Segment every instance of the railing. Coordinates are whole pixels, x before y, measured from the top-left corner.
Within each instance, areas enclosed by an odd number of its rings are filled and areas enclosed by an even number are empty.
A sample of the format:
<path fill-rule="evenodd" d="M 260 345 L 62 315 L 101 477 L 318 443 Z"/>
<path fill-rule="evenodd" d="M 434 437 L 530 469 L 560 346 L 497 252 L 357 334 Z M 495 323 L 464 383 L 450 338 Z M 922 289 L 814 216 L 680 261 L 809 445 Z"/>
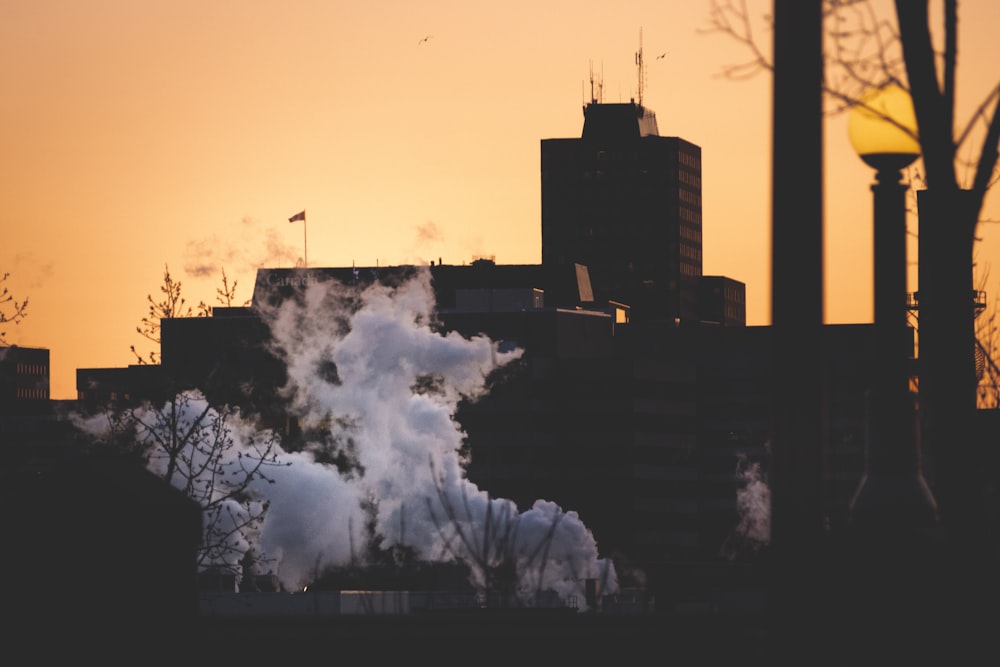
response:
<path fill-rule="evenodd" d="M 975 312 L 977 316 L 985 310 L 987 294 L 985 290 L 973 290 L 972 295 Z M 919 291 L 907 293 L 907 309 L 914 311 L 919 310 Z"/>

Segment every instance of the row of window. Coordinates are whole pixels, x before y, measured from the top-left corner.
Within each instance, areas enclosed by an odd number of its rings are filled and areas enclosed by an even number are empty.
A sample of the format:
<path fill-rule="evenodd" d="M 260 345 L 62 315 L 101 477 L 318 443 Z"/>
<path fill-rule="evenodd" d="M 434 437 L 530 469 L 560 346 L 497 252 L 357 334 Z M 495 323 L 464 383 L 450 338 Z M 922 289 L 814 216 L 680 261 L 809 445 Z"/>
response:
<path fill-rule="evenodd" d="M 48 366 L 44 364 L 20 363 L 16 363 L 16 375 L 29 375 L 48 376 Z"/>
<path fill-rule="evenodd" d="M 23 399 L 46 400 L 48 399 L 48 390 L 44 388 L 28 387 L 19 387 L 16 391 L 16 398 Z"/>
<path fill-rule="evenodd" d="M 681 243 L 679 250 L 680 256 L 691 260 L 700 261 L 702 257 L 702 253 L 700 248 Z"/>
<path fill-rule="evenodd" d="M 680 218 L 682 221 L 698 225 L 701 225 L 701 216 L 699 211 L 695 209 L 686 207 L 680 207 L 679 212 Z"/>
<path fill-rule="evenodd" d="M 699 207 L 701 206 L 701 195 L 682 189 L 679 192 L 679 198 L 681 202 L 694 206 Z"/>
<path fill-rule="evenodd" d="M 700 161 L 700 157 L 690 154 L 682 152 L 678 152 L 678 161 L 683 165 L 697 169 L 700 169 L 701 165 Z"/>
<path fill-rule="evenodd" d="M 679 182 L 695 187 L 700 188 L 701 186 L 701 179 L 699 175 L 685 170 L 681 170 L 678 175 Z"/>
<path fill-rule="evenodd" d="M 697 242 L 701 242 L 702 238 L 700 229 L 687 225 L 680 225 L 679 232 L 681 239 L 689 240 Z M 681 211 L 683 219 L 685 212 L 689 212 L 688 209 L 682 209 Z"/>
<path fill-rule="evenodd" d="M 698 272 L 697 267 L 689 263 L 681 263 L 679 268 L 682 275 L 689 276 L 696 276 L 700 275 L 699 270 Z"/>

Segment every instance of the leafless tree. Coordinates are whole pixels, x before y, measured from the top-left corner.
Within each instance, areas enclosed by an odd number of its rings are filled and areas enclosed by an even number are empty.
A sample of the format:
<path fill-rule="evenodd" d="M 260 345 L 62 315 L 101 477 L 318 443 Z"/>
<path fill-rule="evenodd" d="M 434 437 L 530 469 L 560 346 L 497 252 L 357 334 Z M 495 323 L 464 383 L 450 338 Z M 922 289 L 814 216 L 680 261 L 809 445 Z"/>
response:
<path fill-rule="evenodd" d="M 896 121 L 862 102 L 866 92 L 894 82 L 908 90 L 913 98 L 918 124 L 925 174 L 921 179 L 930 187 L 959 187 L 958 169 L 975 170 L 972 189 L 977 195 L 979 214 L 984 193 L 998 179 L 995 170 L 1000 123 L 995 104 L 1000 93 L 1000 81 L 988 92 L 959 132 L 954 132 L 955 74 L 957 59 L 957 0 L 947 0 L 943 3 L 944 51 L 936 53 L 931 40 L 928 0 L 896 0 L 896 21 L 879 16 L 869 0 L 823 0 L 825 34 L 823 90 L 826 114 L 837 114 L 859 105 L 890 122 Z M 722 67 L 721 75 L 737 80 L 773 70 L 773 61 L 758 40 L 755 27 L 762 25 L 768 30 L 773 28 L 770 15 L 765 14 L 758 20 L 751 13 L 746 0 L 711 0 L 705 32 L 723 34 L 743 45 L 750 54 L 746 61 Z M 978 136 L 982 141 L 978 159 L 963 158 L 961 148 Z M 939 83 L 937 63 L 942 65 Z"/>
<path fill-rule="evenodd" d="M 992 487 L 985 434 L 976 431 L 976 356 L 989 348 L 977 339 L 974 279 L 974 250 L 986 192 L 997 182 L 998 147 L 1000 143 L 1000 81 L 990 85 L 969 118 L 957 131 L 955 119 L 959 5 L 958 0 L 941 0 L 939 16 L 932 20 L 929 0 L 895 0 L 895 22 L 878 18 L 868 0 L 821 0 L 824 17 L 824 109 L 829 113 L 860 105 L 862 91 L 894 82 L 909 91 L 913 102 L 921 151 L 919 179 L 926 187 L 917 193 L 920 243 L 919 280 L 919 402 L 922 447 L 933 460 L 935 490 L 943 520 L 960 553 L 987 553 L 980 543 L 993 519 L 985 516 L 984 494 Z M 735 78 L 774 69 L 767 52 L 758 46 L 746 0 L 711 0 L 708 30 L 729 35 L 751 51 L 747 62 L 725 69 L 722 74 Z M 885 118 L 878 110 L 867 107 L 869 113 Z M 772 28 L 771 17 L 763 17 L 764 25 Z M 932 33 L 940 38 L 936 49 Z"/>
<path fill-rule="evenodd" d="M 221 271 L 221 286 L 216 289 L 216 297 L 219 304 L 226 307 L 233 307 L 236 302 L 236 293 L 238 281 L 234 279 L 230 285 L 224 266 Z M 251 299 L 247 299 L 242 302 L 243 307 L 251 305 Z M 203 301 L 198 308 L 204 308 Z"/>
<path fill-rule="evenodd" d="M 1000 312 L 1000 297 L 995 297 L 992 306 L 977 319 L 976 326 L 976 344 L 977 406 L 981 409 L 993 409 L 1000 408 L 1000 364 L 996 361 L 1000 359 L 1000 321 L 998 321 L 998 312 Z"/>
<path fill-rule="evenodd" d="M 487 606 L 503 607 L 512 606 L 535 606 L 543 604 L 543 596 L 552 589 L 552 583 L 545 579 L 547 568 L 554 557 L 573 570 L 572 576 L 578 580 L 584 579 L 564 552 L 556 554 L 554 549 L 556 533 L 566 515 L 560 511 L 553 515 L 544 534 L 530 543 L 520 532 L 520 519 L 512 502 L 496 503 L 492 497 L 487 499 L 484 516 L 478 520 L 464 488 L 461 494 L 461 505 L 457 504 L 438 477 L 436 498 L 426 498 L 428 511 L 448 553 L 457 560 L 468 565 L 474 579 L 473 583 L 484 595 Z"/>
<path fill-rule="evenodd" d="M 890 82 L 900 83 L 905 80 L 905 65 L 899 48 L 900 38 L 898 29 L 892 22 L 878 15 L 868 0 L 824 0 L 823 9 L 826 42 L 824 50 L 824 88 L 828 113 L 838 113 L 858 104 L 866 92 Z M 737 25 L 750 25 L 745 0 L 735 3 L 730 0 L 726 2 L 712 2 L 711 10 L 712 24 L 722 30 L 736 30 Z M 761 69 L 772 69 L 772 64 L 758 54 L 758 62 Z"/>
<path fill-rule="evenodd" d="M 16 325 L 27 316 L 28 298 L 19 301 L 13 297 L 5 283 L 8 279 L 10 274 L 5 272 L 0 277 L 0 327 L 8 324 L 12 324 Z M 0 330 L 0 344 L 6 344 L 7 342 L 5 338 L 6 330 Z"/>
<path fill-rule="evenodd" d="M 161 318 L 190 317 L 194 316 L 194 310 L 186 303 L 186 299 L 182 294 L 182 284 L 171 276 L 168 265 L 164 265 L 163 282 L 159 288 L 161 295 L 161 301 L 154 300 L 151 294 L 147 296 L 148 312 L 136 328 L 137 333 L 156 344 L 160 344 L 160 336 Z M 159 362 L 158 354 L 155 350 L 149 352 L 147 356 L 141 355 L 133 344 L 130 349 L 135 356 L 139 364 L 155 364 Z M 198 305 L 198 316 L 206 316 L 210 313 L 208 308 L 203 302 Z"/>
<path fill-rule="evenodd" d="M 171 276 L 168 265 L 165 265 L 162 283 L 160 287 L 161 297 L 159 301 L 147 294 L 148 312 L 136 328 L 137 333 L 156 344 L 160 344 L 160 319 L 180 317 L 206 317 L 211 315 L 213 308 L 201 300 L 195 308 L 187 305 L 186 299 L 182 294 L 182 283 Z M 230 281 L 223 267 L 221 278 L 221 285 L 216 288 L 216 300 L 221 306 L 232 307 L 236 302 L 237 280 Z M 154 350 L 143 356 L 134 345 L 130 348 L 139 364 L 159 364 L 159 354 Z M 242 302 L 243 306 L 249 306 L 252 301 L 248 299 Z"/>
<path fill-rule="evenodd" d="M 920 219 L 920 231 L 930 249 L 921 259 L 939 256 L 941 268 L 920 287 L 920 317 L 927 324 L 936 301 L 954 302 L 959 305 L 941 317 L 945 337 L 940 346 L 949 356 L 939 361 L 935 345 L 921 345 L 922 356 L 928 356 L 924 375 L 937 376 L 939 369 L 957 368 L 962 377 L 945 374 L 942 383 L 958 384 L 971 405 L 975 383 L 970 381 L 974 356 L 993 353 L 989 346 L 975 338 L 990 329 L 976 326 L 975 303 L 965 295 L 973 293 L 973 250 L 986 192 L 997 182 L 998 146 L 1000 142 L 1000 81 L 985 93 L 968 120 L 955 131 L 955 84 L 958 49 L 958 0 L 943 0 L 939 31 L 943 37 L 941 52 L 936 51 L 932 39 L 928 0 L 896 0 L 895 22 L 878 16 L 869 0 L 823 0 L 825 35 L 823 87 L 826 113 L 835 114 L 859 105 L 890 122 L 896 122 L 862 103 L 865 92 L 894 82 L 909 91 L 913 100 L 922 154 L 911 179 L 936 195 Z M 759 44 L 753 27 L 760 24 L 751 14 L 746 0 L 711 0 L 707 32 L 719 32 L 744 45 L 751 55 L 746 61 L 723 68 L 722 75 L 736 80 L 774 69 L 767 53 Z M 951 251 L 933 249 L 941 239 L 954 239 Z M 763 25 L 771 27 L 770 16 L 762 17 Z M 979 141 L 978 149 L 968 146 Z"/>
<path fill-rule="evenodd" d="M 215 408 L 197 391 L 181 392 L 162 405 L 144 404 L 138 407 L 106 412 L 87 419 L 76 418 L 77 424 L 103 445 L 109 445 L 141 458 L 147 468 L 200 504 L 203 513 L 202 540 L 198 555 L 199 567 L 228 567 L 235 571 L 248 552 L 260 554 L 257 538 L 268 508 L 268 502 L 254 488 L 255 484 L 275 482 L 268 474 L 268 468 L 291 464 L 279 461 L 279 443 L 274 433 L 258 431 L 242 418 L 238 410 L 227 407 Z M 258 565 L 267 559 L 259 554 L 254 560 Z"/>

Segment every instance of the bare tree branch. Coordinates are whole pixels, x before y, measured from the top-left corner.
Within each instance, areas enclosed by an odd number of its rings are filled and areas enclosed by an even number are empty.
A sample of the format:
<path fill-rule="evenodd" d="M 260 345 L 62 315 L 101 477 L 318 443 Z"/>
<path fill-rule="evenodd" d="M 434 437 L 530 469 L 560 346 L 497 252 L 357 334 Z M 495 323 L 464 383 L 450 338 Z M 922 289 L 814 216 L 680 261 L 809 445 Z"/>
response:
<path fill-rule="evenodd" d="M 162 300 L 156 302 L 151 295 L 147 295 L 148 313 L 136 328 L 137 333 L 156 344 L 160 344 L 160 319 L 178 317 L 189 317 L 193 315 L 193 311 L 186 303 L 181 291 L 182 286 L 180 281 L 174 281 L 166 264 L 163 275 L 163 283 L 159 288 L 162 295 Z M 147 364 L 147 358 L 139 354 L 133 344 L 130 348 L 140 364 Z M 156 351 L 151 351 L 148 355 L 148 363 L 158 364 L 158 355 Z"/>
<path fill-rule="evenodd" d="M 234 279 L 230 285 L 224 266 L 222 269 L 221 286 L 216 289 L 216 297 L 218 302 L 222 305 L 228 307 L 232 307 L 236 299 L 236 293 L 238 281 Z M 249 306 L 252 300 L 248 299 L 243 302 L 242 306 Z"/>
<path fill-rule="evenodd" d="M 269 467 L 291 465 L 278 459 L 280 448 L 274 433 L 243 430 L 238 437 L 233 427 L 241 421 L 239 410 L 227 407 L 215 408 L 198 392 L 183 392 L 161 406 L 148 404 L 119 411 L 106 410 L 106 428 L 96 437 L 104 443 L 140 455 L 150 470 L 200 504 L 202 511 L 202 540 L 198 554 L 198 565 L 203 568 L 211 566 L 235 571 L 249 549 L 258 554 L 257 536 L 268 509 L 268 503 L 253 490 L 257 482 L 275 483 L 267 473 Z M 254 562 L 267 561 L 266 555 L 254 555 Z"/>
<path fill-rule="evenodd" d="M 0 276 L 0 307 L 0 325 L 8 324 L 12 324 L 16 325 L 27 316 L 28 298 L 21 301 L 16 300 L 9 291 L 5 284 L 10 274 L 6 272 Z M 5 336 L 7 331 L 0 329 L 0 344 L 6 344 Z"/>
<path fill-rule="evenodd" d="M 748 49 L 750 56 L 749 60 L 739 64 L 723 66 L 722 77 L 738 80 L 750 79 L 760 72 L 773 70 L 773 64 L 768 56 L 761 50 L 754 36 L 750 15 L 747 9 L 746 0 L 724 0 L 711 0 L 709 10 L 709 27 L 702 32 L 720 32 L 729 36 Z"/>
<path fill-rule="evenodd" d="M 943 75 L 943 90 L 942 90 L 944 110 L 946 117 L 942 122 L 948 129 L 950 136 L 954 136 L 955 84 L 957 64 L 958 43 L 957 32 L 957 0 L 945 0 L 942 8 L 944 15 L 944 33 L 945 39 Z"/>
<path fill-rule="evenodd" d="M 426 499 L 429 514 L 446 548 L 452 557 L 467 564 L 489 603 L 504 605 L 517 600 L 527 604 L 532 596 L 537 600 L 545 590 L 545 573 L 556 531 L 564 516 L 561 512 L 553 516 L 544 536 L 532 545 L 524 544 L 519 537 L 520 517 L 516 515 L 512 505 L 506 503 L 498 505 L 491 499 L 487 499 L 484 521 L 477 522 L 464 487 L 462 493 L 462 510 L 458 509 L 440 479 L 436 476 L 437 505 L 430 498 Z"/>
<path fill-rule="evenodd" d="M 972 189 L 978 205 L 976 215 L 977 221 L 981 213 L 986 193 L 989 188 L 996 180 L 995 174 L 998 157 L 998 145 L 1000 145 L 1000 84 L 995 89 L 989 99 L 998 99 L 998 103 L 994 107 L 993 112 L 983 144 L 978 163 Z"/>
<path fill-rule="evenodd" d="M 956 142 L 956 147 L 962 147 L 972 134 L 978 122 L 985 121 L 988 126 L 990 122 L 987 118 L 988 109 L 1000 96 L 1000 85 L 997 85 L 992 91 L 978 106 L 961 132 L 958 136 Z"/>

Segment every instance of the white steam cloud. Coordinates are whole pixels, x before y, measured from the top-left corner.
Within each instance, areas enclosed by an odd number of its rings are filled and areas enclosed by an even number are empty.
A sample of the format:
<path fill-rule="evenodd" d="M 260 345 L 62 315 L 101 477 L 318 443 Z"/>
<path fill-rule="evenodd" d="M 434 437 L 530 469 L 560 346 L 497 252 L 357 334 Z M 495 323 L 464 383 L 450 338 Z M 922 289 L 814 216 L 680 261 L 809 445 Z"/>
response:
<path fill-rule="evenodd" d="M 723 546 L 722 553 L 728 558 L 733 559 L 755 553 L 770 543 L 771 533 L 771 499 L 770 488 L 758 462 L 750 462 L 745 454 L 741 453 L 737 460 L 736 477 L 741 483 L 736 493 L 738 520 L 736 527 Z"/>
<path fill-rule="evenodd" d="M 464 435 L 454 418 L 459 401 L 485 395 L 489 373 L 520 356 L 520 351 L 502 352 L 486 337 L 465 338 L 454 332 L 445 336 L 433 329 L 434 303 L 429 270 L 421 269 L 409 280 L 394 288 L 374 283 L 361 292 L 333 281 L 308 285 L 300 300 L 288 299 L 272 314 L 272 337 L 288 368 L 287 398 L 305 425 L 319 426 L 326 441 L 314 443 L 317 450 L 332 447 L 355 458 L 359 473 L 345 476 L 326 466 L 321 473 L 301 458 L 297 464 L 276 472 L 276 482 L 267 489 L 272 502 L 262 535 L 262 548 L 281 560 L 280 578 L 290 583 L 304 581 L 315 566 L 347 563 L 350 544 L 360 544 L 364 502 L 377 503 L 376 530 L 386 546 L 407 545 L 426 561 L 449 560 L 456 556 L 488 568 L 504 557 L 515 560 L 520 570 L 533 572 L 533 587 L 554 590 L 562 595 L 582 594 L 585 578 L 604 578 L 606 590 L 616 587 L 609 563 L 599 560 L 596 541 L 574 512 L 565 512 L 554 503 L 541 500 L 521 514 L 511 501 L 493 498 L 466 478 L 461 452 Z"/>
<path fill-rule="evenodd" d="M 425 268 L 397 286 L 374 284 L 362 290 L 333 281 L 309 284 L 300 295 L 263 314 L 270 323 L 275 350 L 287 363 L 288 381 L 283 390 L 309 441 L 301 452 L 274 449 L 274 462 L 249 486 L 256 500 L 267 504 L 267 514 L 251 534 L 251 548 L 267 558 L 285 589 L 298 590 L 326 568 L 351 564 L 364 547 L 366 521 L 372 520 L 384 547 L 405 546 L 426 562 L 464 561 L 482 587 L 491 573 L 512 566 L 518 574 L 517 593 L 525 597 L 539 591 L 553 591 L 564 599 L 574 595 L 584 609 L 586 579 L 599 579 L 604 593 L 616 592 L 617 580 L 611 563 L 599 557 L 596 540 L 577 514 L 545 499 L 521 513 L 512 501 L 493 497 L 466 478 L 462 449 L 465 436 L 454 417 L 460 400 L 477 400 L 487 393 L 490 373 L 517 358 L 521 351 L 501 352 L 491 339 L 439 333 L 434 327 L 434 301 L 429 270 Z M 226 455 L 236 461 L 268 438 L 248 430 L 237 412 L 223 413 L 235 445 Z M 182 402 L 196 412 L 205 408 L 195 399 Z M 343 471 L 330 461 L 350 462 Z"/>

